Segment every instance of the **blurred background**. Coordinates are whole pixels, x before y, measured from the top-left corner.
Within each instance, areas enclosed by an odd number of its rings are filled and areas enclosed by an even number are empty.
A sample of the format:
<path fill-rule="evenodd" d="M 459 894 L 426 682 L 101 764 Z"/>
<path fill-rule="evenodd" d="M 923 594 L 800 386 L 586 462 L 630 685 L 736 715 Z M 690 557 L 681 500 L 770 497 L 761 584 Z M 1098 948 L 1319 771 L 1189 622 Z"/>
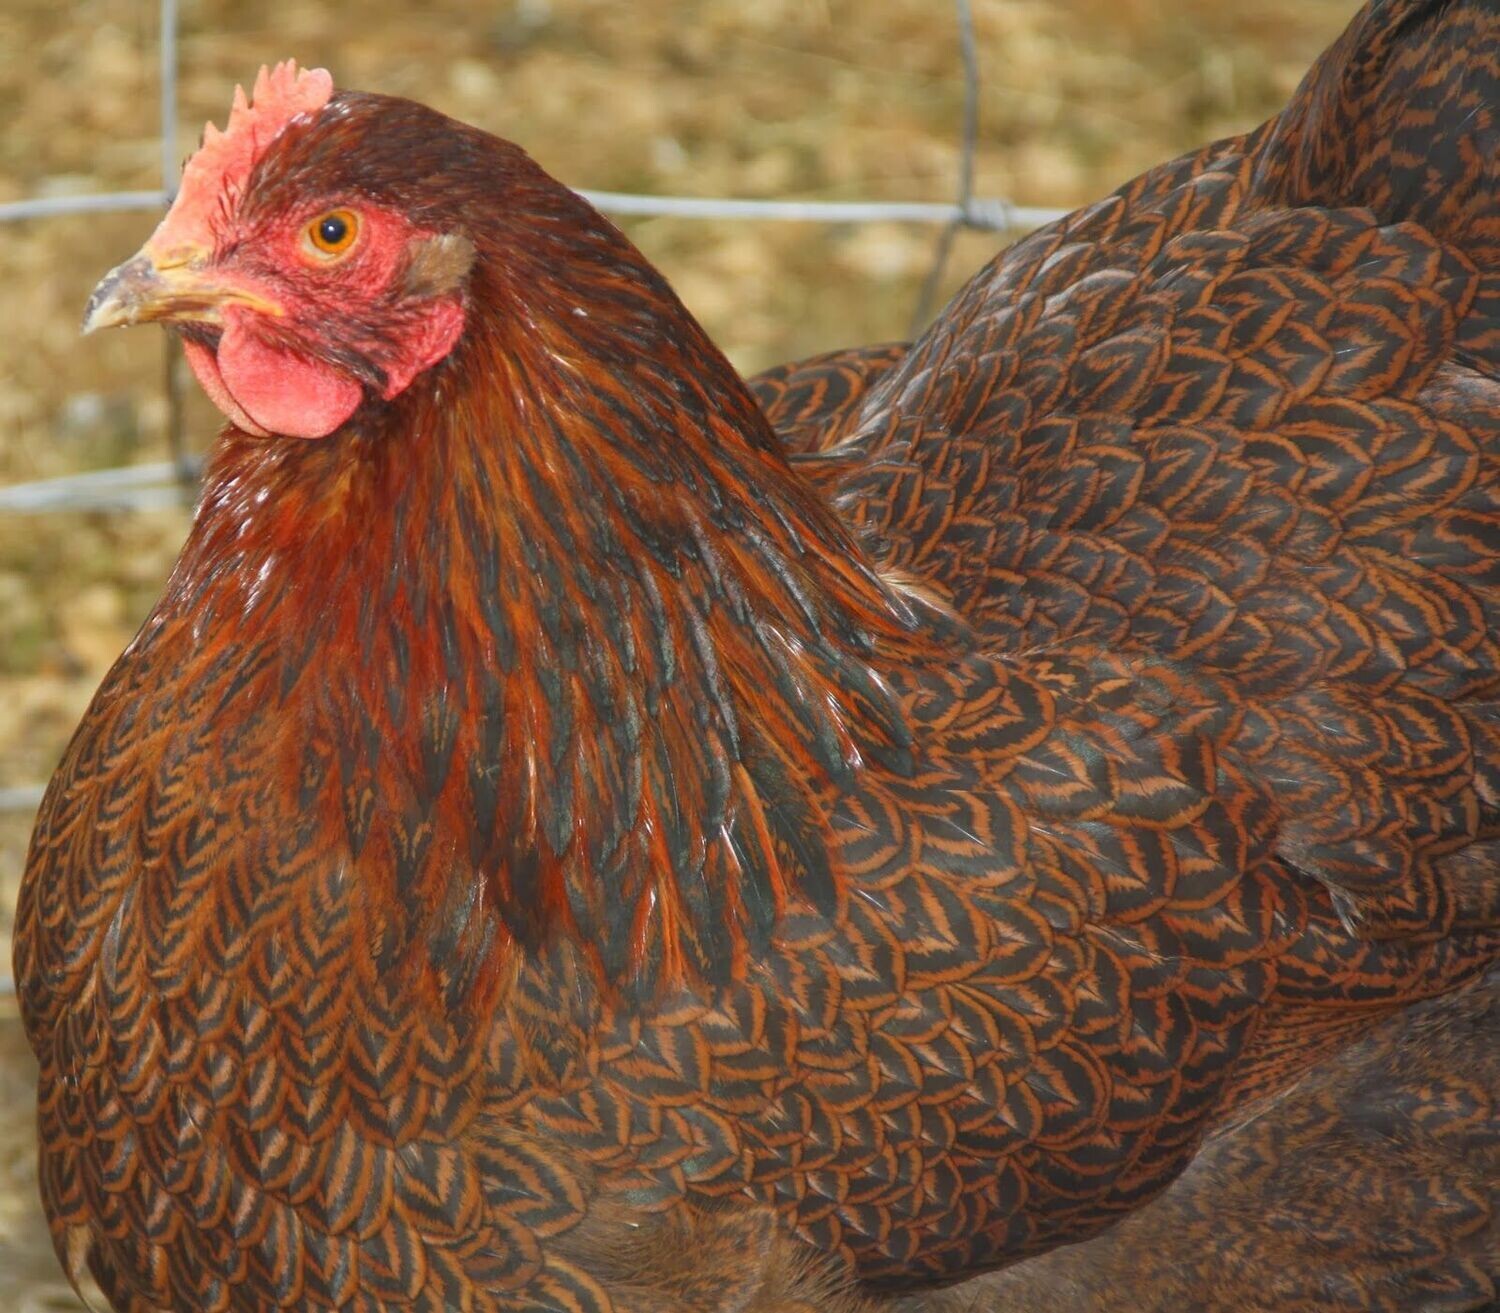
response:
<path fill-rule="evenodd" d="M 337 84 L 410 96 L 525 145 L 550 172 L 576 187 L 644 193 L 824 200 L 951 201 L 959 173 L 964 84 L 955 12 L 946 0 L 365 0 L 357 6 L 324 0 L 182 0 L 179 25 L 179 139 L 186 154 L 206 117 L 223 123 L 234 84 L 284 56 L 331 69 Z M 1352 0 L 972 0 L 981 96 L 974 195 L 1065 209 L 1097 199 L 1146 167 L 1272 115 L 1358 6 Z M 0 976 L 9 976 L 9 930 L 34 804 L 30 786 L 45 782 L 96 685 L 152 604 L 188 526 L 189 500 L 165 492 L 154 509 L 0 514 Z M 164 335 L 149 330 L 78 338 L 80 308 L 99 275 L 140 246 L 157 215 L 142 211 L 0 222 L 0 507 L 5 486 L 168 458 Z M 908 223 L 829 224 L 653 218 L 619 220 L 745 373 L 829 348 L 906 336 L 941 229 Z M 158 0 L 0 0 L 0 202 L 160 186 Z M 0 1311 L 82 1308 L 60 1277 L 35 1200 L 31 1064 L 11 998 L 0 997 Z M 1004 245 L 997 233 L 959 233 L 939 293 L 944 298 Z M 180 428 L 190 453 L 212 440 L 218 417 L 188 383 Z"/>

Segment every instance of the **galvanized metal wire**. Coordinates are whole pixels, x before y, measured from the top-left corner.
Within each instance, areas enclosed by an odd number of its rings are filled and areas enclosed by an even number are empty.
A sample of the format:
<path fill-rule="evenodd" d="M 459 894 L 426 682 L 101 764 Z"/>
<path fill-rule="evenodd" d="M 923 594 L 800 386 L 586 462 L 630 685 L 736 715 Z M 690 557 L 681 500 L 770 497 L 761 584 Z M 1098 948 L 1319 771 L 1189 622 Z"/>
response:
<path fill-rule="evenodd" d="M 1036 227 L 1061 217 L 1066 211 L 1013 204 L 1005 199 L 974 196 L 981 86 L 971 0 L 954 0 L 964 87 L 958 175 L 954 200 L 947 202 L 836 202 L 655 195 L 584 190 L 581 194 L 604 212 L 624 217 L 650 216 L 708 220 L 781 221 L 844 224 L 887 222 L 937 225 L 941 232 L 914 312 L 913 333 L 929 319 L 956 234 L 963 228 L 1000 232 Z M 88 472 L 0 487 L 0 514 L 33 515 L 66 512 L 125 512 L 178 507 L 198 476 L 202 462 L 188 454 L 182 439 L 181 372 L 175 346 L 169 345 L 164 371 L 170 460 Z M 0 204 L 0 223 L 37 221 L 92 213 L 164 209 L 172 199 L 178 176 L 178 117 L 179 29 L 178 0 L 159 0 L 160 185 L 157 189 L 38 197 Z M 32 813 L 42 798 L 42 785 L 0 788 L 0 813 Z M 13 982 L 0 975 L 0 995 L 13 992 Z"/>

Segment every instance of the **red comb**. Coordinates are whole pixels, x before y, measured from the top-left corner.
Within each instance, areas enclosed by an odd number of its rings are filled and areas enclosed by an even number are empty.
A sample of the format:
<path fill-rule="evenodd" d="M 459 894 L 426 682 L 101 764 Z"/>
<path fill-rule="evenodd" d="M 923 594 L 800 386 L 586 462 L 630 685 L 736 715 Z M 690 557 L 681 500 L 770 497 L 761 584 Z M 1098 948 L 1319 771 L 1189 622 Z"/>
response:
<path fill-rule="evenodd" d="M 216 213 L 225 191 L 239 192 L 262 152 L 293 118 L 321 109 L 333 95 L 332 76 L 324 69 L 299 70 L 291 59 L 271 69 L 261 66 L 250 100 L 237 85 L 228 122 L 222 133 L 211 121 L 205 125 L 201 146 L 186 164 L 176 200 L 147 245 L 163 251 L 182 246 L 211 246 L 210 217 Z"/>

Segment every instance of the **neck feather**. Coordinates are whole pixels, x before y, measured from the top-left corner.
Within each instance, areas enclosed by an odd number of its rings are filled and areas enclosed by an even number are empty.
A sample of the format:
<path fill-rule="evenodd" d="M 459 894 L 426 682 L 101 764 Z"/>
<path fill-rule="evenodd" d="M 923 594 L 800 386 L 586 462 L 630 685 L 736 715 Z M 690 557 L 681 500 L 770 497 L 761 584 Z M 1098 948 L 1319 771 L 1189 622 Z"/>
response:
<path fill-rule="evenodd" d="M 208 651 L 265 652 L 291 732 L 326 746 L 325 837 L 410 918 L 452 920 L 476 952 L 524 954 L 568 935 L 612 986 L 719 979 L 742 970 L 794 899 L 832 910 L 842 893 L 825 825 L 829 798 L 872 762 L 905 770 L 908 732 L 875 658 L 912 645 L 913 618 L 880 582 L 829 510 L 788 467 L 747 389 L 657 278 L 603 268 L 578 310 L 542 315 L 500 283 L 478 286 L 462 350 L 396 404 L 376 406 L 350 429 L 320 444 L 227 436 L 214 463 L 199 518 L 164 605 L 213 635 Z"/>

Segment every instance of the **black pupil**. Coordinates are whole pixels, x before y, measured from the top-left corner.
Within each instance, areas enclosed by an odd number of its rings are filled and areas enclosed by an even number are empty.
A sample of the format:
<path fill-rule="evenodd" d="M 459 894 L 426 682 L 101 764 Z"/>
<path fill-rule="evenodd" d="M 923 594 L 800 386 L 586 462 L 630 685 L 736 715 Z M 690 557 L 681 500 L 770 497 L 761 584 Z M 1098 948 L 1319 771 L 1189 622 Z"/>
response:
<path fill-rule="evenodd" d="M 319 234 L 322 241 L 327 245 L 334 246 L 341 244 L 347 236 L 348 226 L 345 220 L 337 216 L 329 216 L 321 220 L 319 226 Z"/>

